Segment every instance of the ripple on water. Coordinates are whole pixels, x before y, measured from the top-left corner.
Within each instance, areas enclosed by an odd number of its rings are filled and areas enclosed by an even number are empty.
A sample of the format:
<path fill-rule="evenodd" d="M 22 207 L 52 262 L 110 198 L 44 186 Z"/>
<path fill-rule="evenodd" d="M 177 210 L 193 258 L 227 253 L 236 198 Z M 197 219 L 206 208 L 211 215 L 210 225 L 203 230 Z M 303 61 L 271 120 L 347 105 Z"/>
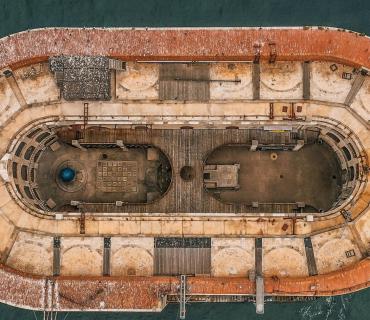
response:
<path fill-rule="evenodd" d="M 346 320 L 350 309 L 352 295 L 350 293 L 349 295 L 332 297 L 328 297 L 316 300 L 304 306 L 299 310 L 300 320 Z"/>

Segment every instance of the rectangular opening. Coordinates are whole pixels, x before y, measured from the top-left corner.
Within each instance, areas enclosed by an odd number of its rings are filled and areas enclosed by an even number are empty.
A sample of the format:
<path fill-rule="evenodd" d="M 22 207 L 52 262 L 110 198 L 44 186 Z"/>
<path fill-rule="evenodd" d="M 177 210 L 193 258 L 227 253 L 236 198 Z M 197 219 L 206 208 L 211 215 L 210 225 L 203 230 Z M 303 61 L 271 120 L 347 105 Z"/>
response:
<path fill-rule="evenodd" d="M 18 147 L 15 153 L 16 156 L 20 156 L 21 153 L 23 149 L 26 144 L 23 142 L 21 142 Z"/>
<path fill-rule="evenodd" d="M 352 248 L 351 250 L 345 251 L 346 256 L 347 258 L 354 257 L 356 255 L 354 250 Z"/>
<path fill-rule="evenodd" d="M 12 169 L 13 177 L 16 178 L 17 178 L 17 168 L 18 166 L 16 162 L 12 162 Z"/>
<path fill-rule="evenodd" d="M 352 74 L 351 73 L 343 72 L 342 74 L 342 78 L 347 80 L 351 80 L 352 78 Z"/>

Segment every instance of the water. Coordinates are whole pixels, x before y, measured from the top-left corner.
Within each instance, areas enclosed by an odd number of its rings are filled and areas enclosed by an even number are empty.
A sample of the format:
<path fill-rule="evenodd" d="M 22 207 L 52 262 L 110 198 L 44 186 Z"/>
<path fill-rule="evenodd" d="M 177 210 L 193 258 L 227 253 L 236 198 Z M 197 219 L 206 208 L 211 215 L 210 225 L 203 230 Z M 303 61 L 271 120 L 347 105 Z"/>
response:
<path fill-rule="evenodd" d="M 5 35 L 31 28 L 53 26 L 145 26 L 151 27 L 168 26 L 288 26 L 317 25 L 336 26 L 370 34 L 370 0 L 364 0 L 258 0 L 216 0 L 118 0 L 114 1 L 104 0 L 0 0 L 0 37 Z"/>
<path fill-rule="evenodd" d="M 360 292 L 338 297 L 330 297 L 308 302 L 287 303 L 283 304 L 279 303 L 268 303 L 265 307 L 265 313 L 263 316 L 255 314 L 255 308 L 253 304 L 225 304 L 221 303 L 217 304 L 192 304 L 187 306 L 187 319 L 194 320 L 283 320 L 363 320 L 369 319 L 368 315 L 369 309 L 367 303 L 370 298 L 370 290 Z M 58 313 L 58 319 L 63 320 L 161 320 L 174 320 L 178 319 L 178 305 L 170 305 L 161 313 L 82 313 L 78 312 L 74 313 Z M 0 304 L 0 319 L 5 320 L 29 320 L 42 319 L 42 314 L 15 308 Z"/>
<path fill-rule="evenodd" d="M 370 35 L 370 0 L 312 0 L 308 1 L 298 0 L 278 0 L 262 1 L 240 0 L 236 1 L 228 0 L 215 1 L 207 0 L 184 0 L 180 1 L 170 0 L 133 0 L 110 1 L 106 0 L 0 0 L 0 37 L 27 29 L 52 26 L 75 27 L 89 27 L 98 26 L 102 27 L 127 26 L 143 27 L 194 26 L 284 26 L 317 25 L 333 26 L 350 29 Z M 253 320 L 257 319 L 270 320 L 280 319 L 289 320 L 359 320 L 369 319 L 370 288 L 357 293 L 338 297 L 323 298 L 315 301 L 282 304 L 267 303 L 264 316 L 256 316 L 254 304 L 192 304 L 188 306 L 187 320 L 235 320 L 244 319 Z M 63 313 L 58 315 L 58 319 L 73 320 L 171 320 L 177 319 L 178 306 L 170 305 L 161 314 L 141 313 Z M 42 319 L 42 314 L 16 308 L 0 304 L 0 320 L 29 320 Z"/>

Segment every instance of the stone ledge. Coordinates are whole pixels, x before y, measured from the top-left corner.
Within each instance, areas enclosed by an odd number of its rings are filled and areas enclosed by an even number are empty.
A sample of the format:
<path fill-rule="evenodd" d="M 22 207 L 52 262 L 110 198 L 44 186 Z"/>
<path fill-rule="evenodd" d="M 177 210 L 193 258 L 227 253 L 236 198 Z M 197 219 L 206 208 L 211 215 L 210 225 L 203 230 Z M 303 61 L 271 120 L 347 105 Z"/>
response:
<path fill-rule="evenodd" d="M 56 311 L 67 310 L 112 311 L 116 310 L 125 311 L 161 311 L 165 305 L 163 297 L 169 294 L 177 294 L 180 281 L 178 277 L 139 277 L 133 276 L 119 277 L 37 277 L 22 273 L 1 265 L 0 270 L 1 289 L 0 294 L 0 301 L 23 308 L 37 310 L 52 309 Z M 284 296 L 327 296 L 338 295 L 357 291 L 370 286 L 370 260 L 368 258 L 351 267 L 323 275 L 299 278 L 265 278 L 265 289 L 266 295 Z M 189 295 L 255 295 L 255 285 L 248 278 L 232 277 L 207 277 L 197 276 L 188 278 Z M 57 305 L 50 306 L 50 301 L 58 301 Z"/>
<path fill-rule="evenodd" d="M 104 55 L 130 61 L 184 60 L 197 61 L 223 61 L 232 60 L 253 61 L 258 49 L 260 59 L 269 60 L 271 53 L 270 44 L 274 44 L 277 60 L 330 60 L 356 66 L 370 67 L 368 56 L 370 41 L 368 37 L 341 29 L 321 28 L 229 28 L 151 29 L 126 29 L 112 28 L 108 29 L 96 28 L 45 28 L 25 31 L 0 39 L 0 50 L 2 54 L 0 61 L 0 69 L 9 66 L 13 69 L 36 62 L 43 61 L 54 55 Z"/>

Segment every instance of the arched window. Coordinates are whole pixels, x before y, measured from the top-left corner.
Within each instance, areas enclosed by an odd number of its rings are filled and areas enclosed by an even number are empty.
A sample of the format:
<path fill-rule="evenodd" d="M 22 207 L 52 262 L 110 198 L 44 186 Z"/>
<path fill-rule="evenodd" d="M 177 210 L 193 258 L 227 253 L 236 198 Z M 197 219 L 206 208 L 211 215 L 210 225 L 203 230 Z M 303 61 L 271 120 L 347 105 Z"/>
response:
<path fill-rule="evenodd" d="M 27 161 L 28 160 L 30 159 L 33 152 L 34 152 L 35 148 L 34 146 L 30 146 L 26 151 L 24 155 L 24 157 Z"/>

